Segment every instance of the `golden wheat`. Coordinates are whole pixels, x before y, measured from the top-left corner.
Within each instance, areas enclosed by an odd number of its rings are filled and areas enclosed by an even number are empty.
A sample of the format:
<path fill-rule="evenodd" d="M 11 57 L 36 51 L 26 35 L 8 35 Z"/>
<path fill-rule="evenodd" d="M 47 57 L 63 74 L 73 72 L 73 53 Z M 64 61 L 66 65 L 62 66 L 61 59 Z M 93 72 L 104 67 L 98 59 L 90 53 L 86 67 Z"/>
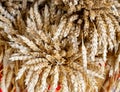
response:
<path fill-rule="evenodd" d="M 120 5 L 117 0 L 55 0 L 1 0 L 0 5 L 0 64 L 3 68 L 0 68 L 0 75 L 2 71 L 2 76 L 1 80 L 0 87 L 3 92 L 12 92 L 16 90 L 16 92 L 23 92 L 26 90 L 29 92 L 55 92 L 59 86 L 62 87 L 58 90 L 61 92 L 105 92 L 105 91 L 109 92 L 113 90 L 119 91 L 120 77 L 120 16 L 119 18 L 120 13 L 119 9 Z"/>

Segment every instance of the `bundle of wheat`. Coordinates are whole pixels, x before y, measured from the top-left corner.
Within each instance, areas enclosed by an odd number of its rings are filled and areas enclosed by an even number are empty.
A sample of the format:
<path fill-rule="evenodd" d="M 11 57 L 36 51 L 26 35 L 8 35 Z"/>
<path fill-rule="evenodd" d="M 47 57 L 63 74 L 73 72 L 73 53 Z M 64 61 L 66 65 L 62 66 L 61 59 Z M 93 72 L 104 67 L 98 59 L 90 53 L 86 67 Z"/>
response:
<path fill-rule="evenodd" d="M 114 91 L 119 92 L 120 90 L 120 44 L 120 29 L 119 18 L 120 20 L 119 2 L 110 0 L 2 0 L 0 3 L 0 82 L 0 90 L 4 92 L 52 92 L 109 92 Z"/>

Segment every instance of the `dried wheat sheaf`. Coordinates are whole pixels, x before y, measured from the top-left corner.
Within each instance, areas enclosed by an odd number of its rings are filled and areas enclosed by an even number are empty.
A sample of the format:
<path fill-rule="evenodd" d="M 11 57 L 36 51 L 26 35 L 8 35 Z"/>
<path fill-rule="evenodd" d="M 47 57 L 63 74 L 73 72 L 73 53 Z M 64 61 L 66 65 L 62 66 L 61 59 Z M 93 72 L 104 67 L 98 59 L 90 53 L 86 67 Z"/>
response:
<path fill-rule="evenodd" d="M 61 87 L 60 92 L 111 92 L 111 90 L 116 90 L 116 92 L 119 92 L 120 86 L 119 87 L 120 82 L 119 78 L 120 74 L 120 37 L 120 13 L 119 9 L 120 5 L 118 1 L 106 0 L 7 0 L 2 0 L 0 3 L 0 65 L 2 66 L 2 70 L 0 67 L 0 75 L 2 75 L 0 86 L 3 92 L 14 92 L 16 89 L 16 92 L 25 92 L 27 89 L 27 92 L 55 92 L 58 85 L 62 86 Z"/>

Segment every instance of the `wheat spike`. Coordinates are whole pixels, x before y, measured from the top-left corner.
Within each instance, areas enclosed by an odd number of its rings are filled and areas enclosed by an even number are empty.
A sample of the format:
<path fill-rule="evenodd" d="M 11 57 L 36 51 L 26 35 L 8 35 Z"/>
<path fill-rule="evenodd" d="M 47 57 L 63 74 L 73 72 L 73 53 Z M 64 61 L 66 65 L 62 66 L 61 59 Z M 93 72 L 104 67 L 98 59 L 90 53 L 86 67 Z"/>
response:
<path fill-rule="evenodd" d="M 8 59 L 11 61 L 22 60 L 27 60 L 33 58 L 32 56 L 14 56 Z"/>
<path fill-rule="evenodd" d="M 28 84 L 33 73 L 33 71 L 31 70 L 29 70 L 26 76 L 25 83 L 25 85 L 29 85 Z"/>
<path fill-rule="evenodd" d="M 76 78 L 74 74 L 70 74 L 70 79 L 73 86 L 73 89 L 71 89 L 75 92 L 78 92 L 78 84 L 76 80 Z M 72 87 L 72 86 L 71 85 L 71 87 Z"/>
<path fill-rule="evenodd" d="M 118 21 L 113 15 L 109 14 L 108 16 L 110 17 L 114 25 L 117 32 L 120 32 L 120 28 L 119 30 L 120 26 Z"/>
<path fill-rule="evenodd" d="M 70 31 L 72 27 L 72 22 L 68 22 L 68 23 L 64 31 L 64 32 L 63 36 L 66 37 L 67 37 L 70 32 Z"/>
<path fill-rule="evenodd" d="M 36 63 L 31 65 L 27 65 L 27 68 L 33 70 L 34 71 L 41 70 L 43 68 L 48 66 L 48 63 L 46 62 L 42 62 L 44 63 Z"/>
<path fill-rule="evenodd" d="M 68 81 L 67 77 L 67 73 L 64 67 L 61 66 L 60 69 L 62 72 L 62 77 L 61 75 L 62 79 L 61 77 L 61 83 L 62 87 L 61 92 L 66 92 L 64 91 L 69 92 L 68 87 L 68 83 L 67 79 Z"/>
<path fill-rule="evenodd" d="M 83 62 L 83 66 L 86 71 L 87 68 L 87 54 L 86 47 L 85 47 L 83 39 L 82 40 L 82 56 Z"/>
<path fill-rule="evenodd" d="M 101 35 L 99 38 L 100 38 L 99 41 L 99 45 L 103 45 L 103 59 L 106 63 L 107 53 L 107 44 L 108 46 L 107 40 L 106 27 L 106 25 L 101 16 L 100 15 L 96 17 L 98 18 L 96 19 L 97 21 L 97 25 Z"/>
<path fill-rule="evenodd" d="M 57 65 L 55 66 L 53 72 L 54 70 L 53 75 L 53 77 L 50 90 L 48 91 L 50 92 L 54 92 L 56 89 L 58 84 L 59 78 L 59 66 Z"/>
<path fill-rule="evenodd" d="M 34 89 L 38 81 L 39 77 L 39 71 L 38 71 L 34 73 L 33 73 L 32 77 L 30 81 L 27 86 L 28 92 L 34 92 Z"/>
<path fill-rule="evenodd" d="M 47 66 L 49 67 L 45 69 L 42 75 L 41 83 L 39 88 L 39 92 L 41 92 L 45 91 L 45 90 L 47 87 L 47 78 L 51 69 L 51 66 Z"/>
<path fill-rule="evenodd" d="M 79 83 L 78 86 L 78 91 L 83 92 L 85 92 L 86 88 L 86 84 L 84 79 L 81 73 L 79 72 L 77 72 L 78 82 Z"/>
<path fill-rule="evenodd" d="M 68 80 L 68 84 L 69 90 L 73 90 L 75 92 L 79 91 L 78 90 L 78 84 L 76 78 L 76 77 L 73 70 L 68 67 L 67 68 L 68 73 L 67 78 L 70 78 Z"/>
<path fill-rule="evenodd" d="M 115 32 L 114 24 L 112 22 L 111 18 L 109 16 L 105 15 L 104 15 L 106 23 L 107 23 L 109 32 L 109 36 L 107 37 L 111 37 L 110 38 L 114 44 L 115 47 L 116 45 L 116 39 L 115 35 L 116 31 Z"/>
<path fill-rule="evenodd" d="M 71 63 L 67 66 L 73 67 L 71 68 L 78 70 L 82 72 L 84 72 L 84 68 L 78 64 L 74 62 Z M 97 73 L 91 70 L 87 70 L 87 74 L 89 74 L 95 76 L 99 78 L 104 79 L 104 76 L 99 74 L 100 73 Z"/>
<path fill-rule="evenodd" d="M 31 41 L 27 38 L 23 36 L 18 35 L 18 37 L 20 37 L 23 41 L 24 42 L 33 50 L 35 51 L 39 51 L 39 48 Z"/>
<path fill-rule="evenodd" d="M 45 5 L 44 12 L 44 27 L 46 31 L 48 30 L 48 28 L 47 28 L 49 25 L 49 19 L 50 13 L 47 5 Z M 46 32 L 46 33 L 47 33 L 47 32 Z"/>
<path fill-rule="evenodd" d="M 64 26 L 65 26 L 66 20 L 61 18 L 61 21 L 56 32 L 55 33 L 53 39 L 52 37 L 53 41 L 57 40 L 60 35 L 62 31 Z M 63 21 L 62 22 L 62 20 L 63 20 Z"/>
<path fill-rule="evenodd" d="M 89 81 L 93 83 L 91 83 L 92 87 L 91 86 L 90 90 L 95 90 L 93 91 L 98 92 L 98 87 L 97 87 L 95 78 L 92 77 L 94 76 L 89 76 Z"/>
<path fill-rule="evenodd" d="M 34 13 L 34 8 L 31 8 L 29 12 L 30 14 L 30 18 L 32 22 L 33 20 L 33 24 L 34 26 L 32 27 L 36 28 L 36 24 L 34 23 L 35 21 L 34 22 L 35 18 Z M 29 24 L 28 23 L 28 25 L 29 25 Z"/>
<path fill-rule="evenodd" d="M 12 80 L 13 75 L 13 71 L 9 71 L 6 77 L 6 86 L 8 89 L 10 85 Z"/>
<path fill-rule="evenodd" d="M 38 12 L 38 3 L 36 2 L 34 6 L 34 11 L 35 17 L 37 24 L 38 29 L 41 30 L 43 24 L 42 21 L 41 16 Z"/>
<path fill-rule="evenodd" d="M 9 41 L 10 46 L 16 49 L 17 49 L 21 50 L 19 51 L 23 53 L 28 53 L 29 49 L 25 47 L 22 45 L 16 43 L 10 42 Z"/>
<path fill-rule="evenodd" d="M 46 63 L 47 63 L 47 60 L 44 58 L 34 58 L 36 59 L 33 58 L 29 60 L 24 64 L 30 65 L 38 63 L 43 63 L 41 62 Z"/>
<path fill-rule="evenodd" d="M 25 65 L 24 67 L 23 65 L 22 67 L 19 71 L 17 75 L 16 80 L 20 79 L 24 73 L 26 69 Z"/>
<path fill-rule="evenodd" d="M 91 52 L 90 55 L 92 61 L 95 61 L 95 55 L 97 54 L 98 46 L 98 35 L 96 27 L 95 29 L 95 24 L 94 26 L 94 32 L 92 40 Z"/>

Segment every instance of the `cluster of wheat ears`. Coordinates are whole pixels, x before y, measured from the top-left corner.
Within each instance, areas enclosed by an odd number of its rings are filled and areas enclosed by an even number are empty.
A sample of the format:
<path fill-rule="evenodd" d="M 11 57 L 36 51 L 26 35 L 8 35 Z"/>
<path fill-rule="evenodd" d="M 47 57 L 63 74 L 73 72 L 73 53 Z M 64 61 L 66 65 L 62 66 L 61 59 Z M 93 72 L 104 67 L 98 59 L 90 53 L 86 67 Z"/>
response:
<path fill-rule="evenodd" d="M 120 2 L 116 0 L 0 0 L 0 92 L 120 92 Z M 56 88 L 59 86 L 59 89 Z"/>

